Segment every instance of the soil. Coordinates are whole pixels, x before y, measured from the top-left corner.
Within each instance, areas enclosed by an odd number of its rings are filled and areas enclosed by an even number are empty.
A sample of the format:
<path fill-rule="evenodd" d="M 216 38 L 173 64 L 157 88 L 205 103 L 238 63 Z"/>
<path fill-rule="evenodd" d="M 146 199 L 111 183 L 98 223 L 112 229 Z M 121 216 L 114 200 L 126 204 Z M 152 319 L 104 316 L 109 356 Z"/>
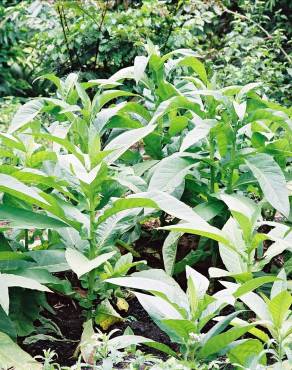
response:
<path fill-rule="evenodd" d="M 47 296 L 49 305 L 55 310 L 55 315 L 47 311 L 44 312 L 44 316 L 52 320 L 60 329 L 64 337 L 62 341 L 39 341 L 30 345 L 20 344 L 24 350 L 31 354 L 32 356 L 43 355 L 43 351 L 50 349 L 55 351 L 58 357 L 57 356 L 56 362 L 63 366 L 72 366 L 77 361 L 73 357 L 82 333 L 82 325 L 84 321 L 84 317 L 82 315 L 82 311 L 78 304 L 72 301 L 72 299 L 56 294 L 50 294 Z"/>
<path fill-rule="evenodd" d="M 33 356 L 42 356 L 44 350 L 53 350 L 57 355 L 56 362 L 62 366 L 73 366 L 76 362 L 76 358 L 74 358 L 74 354 L 80 340 L 82 332 L 82 326 L 85 319 L 82 313 L 82 309 L 73 301 L 69 298 L 55 294 L 48 295 L 48 303 L 53 307 L 55 314 L 46 311 L 43 315 L 56 323 L 60 329 L 64 337 L 62 341 L 50 341 L 44 340 L 28 345 L 24 344 L 21 340 L 19 344 L 22 348 Z M 121 335 L 127 327 L 130 327 L 136 335 L 140 335 L 168 345 L 175 350 L 177 349 L 175 345 L 171 344 L 169 339 L 152 321 L 146 312 L 139 303 L 136 298 L 132 298 L 129 302 L 129 309 L 125 315 L 125 321 L 110 327 L 109 330 L 116 329 L 121 330 L 115 335 Z M 160 352 L 143 345 L 143 351 L 150 353 L 163 358 Z"/>
<path fill-rule="evenodd" d="M 130 327 L 134 333 L 134 334 L 144 336 L 155 341 L 163 343 L 169 346 L 174 350 L 177 350 L 177 346 L 172 343 L 167 335 L 159 329 L 159 328 L 151 319 L 147 313 L 140 304 L 138 300 L 134 296 L 129 302 L 129 309 L 125 316 L 126 320 L 122 323 L 117 324 L 111 328 L 118 329 L 122 331 L 117 335 L 121 335 L 126 328 Z M 161 355 L 161 352 L 156 351 L 152 349 L 150 350 L 148 346 L 143 346 L 143 350 L 149 353 L 149 352 Z"/>

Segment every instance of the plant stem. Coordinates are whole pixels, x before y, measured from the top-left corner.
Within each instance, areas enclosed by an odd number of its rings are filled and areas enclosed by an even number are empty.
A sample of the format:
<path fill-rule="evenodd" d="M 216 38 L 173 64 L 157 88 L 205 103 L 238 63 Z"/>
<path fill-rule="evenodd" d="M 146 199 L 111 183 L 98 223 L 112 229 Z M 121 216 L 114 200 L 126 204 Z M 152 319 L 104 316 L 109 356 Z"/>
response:
<path fill-rule="evenodd" d="M 211 165 L 210 172 L 210 192 L 211 194 L 215 192 L 215 168 L 212 166 Z M 214 142 L 214 140 L 211 134 L 210 137 L 210 160 L 213 161 L 214 161 L 215 147 Z"/>
<path fill-rule="evenodd" d="M 244 15 L 234 11 L 230 10 L 225 7 L 224 8 L 224 12 L 231 14 L 241 19 L 243 19 L 249 21 L 258 27 L 269 39 L 273 39 L 273 35 L 271 34 L 263 27 L 261 25 L 250 18 Z M 292 60 L 290 57 L 283 48 L 283 47 L 279 45 L 279 48 L 289 63 L 292 64 Z"/>
<path fill-rule="evenodd" d="M 89 241 L 89 258 L 90 260 L 94 258 L 95 258 L 96 254 L 95 231 L 95 213 L 94 196 L 89 197 L 89 210 L 90 220 Z M 93 270 L 89 272 L 88 277 L 88 288 L 90 297 L 92 297 L 94 293 L 95 274 L 95 270 Z"/>
<path fill-rule="evenodd" d="M 28 250 L 29 248 L 29 240 L 28 233 L 28 229 L 26 229 L 24 230 L 25 236 L 25 250 Z"/>
<path fill-rule="evenodd" d="M 133 247 L 123 241 L 119 239 L 118 240 L 117 238 L 116 243 L 119 245 L 123 248 L 130 252 L 135 257 L 141 257 L 141 255 L 133 249 Z"/>
<path fill-rule="evenodd" d="M 67 37 L 65 29 L 64 20 L 63 21 L 62 11 L 61 7 L 58 6 L 57 9 L 59 16 L 60 21 L 62 28 L 63 33 L 66 46 L 70 61 L 71 66 L 71 70 L 73 70 L 73 66 L 74 66 L 72 54 Z"/>
<path fill-rule="evenodd" d="M 234 130 L 234 136 L 232 145 L 231 149 L 230 158 L 230 173 L 228 179 L 227 189 L 227 193 L 232 193 L 233 189 L 233 178 L 234 168 L 234 164 L 236 153 L 236 144 L 237 128 L 237 124 Z"/>
<path fill-rule="evenodd" d="M 105 19 L 106 13 L 107 15 L 108 5 L 108 0 L 106 0 L 105 6 L 104 7 L 102 11 L 100 25 L 99 23 L 98 33 L 98 37 L 96 45 L 96 49 L 94 61 L 94 67 L 96 67 L 98 55 L 99 54 L 99 50 L 101 39 L 101 32 Z"/>
<path fill-rule="evenodd" d="M 231 194 L 232 192 L 233 186 L 232 182 L 233 184 L 233 175 L 234 169 L 232 164 L 231 163 L 230 171 L 228 179 L 227 189 L 227 193 Z M 231 162 L 233 162 L 234 158 L 234 151 L 232 148 L 231 155 Z"/>

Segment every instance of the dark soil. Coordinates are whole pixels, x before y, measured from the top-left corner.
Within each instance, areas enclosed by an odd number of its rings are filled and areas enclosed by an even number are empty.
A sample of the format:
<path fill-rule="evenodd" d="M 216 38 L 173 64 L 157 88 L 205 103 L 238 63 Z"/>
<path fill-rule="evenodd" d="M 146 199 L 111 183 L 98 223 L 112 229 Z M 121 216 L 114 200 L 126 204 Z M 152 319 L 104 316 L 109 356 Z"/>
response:
<path fill-rule="evenodd" d="M 41 341 L 28 345 L 19 342 L 22 348 L 33 356 L 42 355 L 44 350 L 50 349 L 55 351 L 58 356 L 55 361 L 62 366 L 72 366 L 77 361 L 74 357 L 74 353 L 78 345 L 82 332 L 82 325 L 85 319 L 82 313 L 82 309 L 74 302 L 69 298 L 55 294 L 49 294 L 48 301 L 55 311 L 55 315 L 46 311 L 43 315 L 56 323 L 60 329 L 64 337 L 62 341 Z M 124 315 L 126 320 L 109 328 L 109 331 L 113 329 L 121 329 L 116 335 L 121 335 L 127 327 L 130 327 L 136 335 L 140 335 L 168 345 L 176 351 L 175 345 L 171 344 L 169 339 L 153 322 L 137 300 L 136 298 L 132 298 L 129 302 L 129 311 Z M 157 351 L 146 346 L 142 346 L 144 351 L 162 357 L 161 352 Z"/>
<path fill-rule="evenodd" d="M 122 331 L 117 335 L 121 335 L 126 328 L 129 327 L 131 328 L 135 335 L 140 335 L 151 339 L 155 341 L 163 343 L 169 346 L 174 350 L 178 349 L 170 340 L 168 336 L 163 332 L 160 329 L 151 319 L 147 313 L 140 304 L 136 298 L 132 298 L 129 302 L 129 309 L 125 316 L 126 320 L 122 323 L 117 324 L 113 328 L 119 329 Z M 145 346 L 143 348 L 144 352 L 149 352 L 149 347 Z M 151 349 L 151 353 L 155 353 L 155 350 Z M 159 353 L 161 356 L 161 352 L 156 352 Z"/>
<path fill-rule="evenodd" d="M 62 341 L 39 341 L 30 345 L 21 344 L 22 348 L 33 356 L 42 355 L 44 350 L 50 349 L 55 351 L 58 356 L 56 362 L 63 366 L 72 366 L 76 361 L 73 356 L 81 336 L 84 319 L 81 309 L 78 305 L 69 298 L 55 294 L 48 294 L 48 302 L 55 311 L 55 315 L 46 311 L 43 316 L 45 316 L 57 324 L 61 331 L 64 337 Z"/>

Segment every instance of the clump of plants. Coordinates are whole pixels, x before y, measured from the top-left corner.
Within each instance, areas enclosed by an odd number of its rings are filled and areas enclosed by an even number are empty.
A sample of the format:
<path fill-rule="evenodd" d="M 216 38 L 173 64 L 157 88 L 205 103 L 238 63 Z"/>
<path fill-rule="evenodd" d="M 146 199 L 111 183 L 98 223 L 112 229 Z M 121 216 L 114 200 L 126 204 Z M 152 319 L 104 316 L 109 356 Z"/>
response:
<path fill-rule="evenodd" d="M 145 47 L 147 56 L 136 56 L 133 66 L 122 69 L 107 79 L 98 79 L 82 82 L 78 73 L 71 73 L 63 80 L 52 74 L 42 76 L 56 85 L 55 95 L 29 100 L 18 109 L 7 130 L 0 132 L 1 153 L 0 176 L 1 203 L 0 208 L 0 280 L 3 291 L 0 301 L 0 363 L 2 367 L 39 369 L 41 359 L 47 369 L 61 368 L 52 350 L 35 359 L 15 343 L 18 338 L 27 343 L 69 341 L 77 362 L 74 368 L 113 369 L 118 365 L 128 369 L 212 369 L 228 369 L 229 365 L 239 369 L 288 368 L 291 364 L 291 287 L 285 268 L 291 253 L 291 126 L 291 110 L 270 101 L 261 94 L 261 83 L 220 88 L 197 54 L 188 49 L 179 49 L 163 55 L 155 45 L 148 43 Z M 83 323 L 77 343 L 65 337 L 55 320 L 63 300 L 68 300 L 79 310 Z M 135 310 L 142 310 L 151 328 L 158 326 L 159 338 L 154 338 L 151 332 L 135 332 Z M 181 253 L 183 234 L 196 239 L 196 246 Z M 24 315 L 22 308 L 29 299 L 32 310 Z M 133 88 L 129 90 L 128 80 L 132 81 Z"/>

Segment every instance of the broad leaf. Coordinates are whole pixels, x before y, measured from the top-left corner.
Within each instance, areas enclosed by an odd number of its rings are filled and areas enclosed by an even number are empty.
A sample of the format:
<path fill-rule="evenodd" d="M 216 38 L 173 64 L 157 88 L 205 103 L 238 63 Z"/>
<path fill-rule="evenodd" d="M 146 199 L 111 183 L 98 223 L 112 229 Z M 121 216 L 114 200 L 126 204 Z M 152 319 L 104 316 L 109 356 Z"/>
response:
<path fill-rule="evenodd" d="M 289 216 L 290 208 L 288 194 L 288 190 L 286 186 L 286 181 L 281 169 L 271 156 L 263 153 L 259 153 L 246 159 L 246 163 L 259 183 L 260 186 L 267 200 L 271 205 L 285 216 L 287 217 Z"/>
<path fill-rule="evenodd" d="M 8 227 L 12 227 L 20 229 L 34 228 L 43 229 L 55 229 L 68 227 L 68 225 L 61 221 L 57 219 L 50 217 L 46 215 L 19 208 L 12 207 L 8 205 L 0 205 L 0 220 L 6 222 Z"/>
<path fill-rule="evenodd" d="M 68 263 L 68 264 L 74 273 L 75 272 L 79 279 L 82 275 L 83 275 L 100 266 L 101 265 L 113 256 L 117 252 L 111 252 L 103 254 L 91 260 L 90 260 L 81 253 L 76 250 L 69 248 L 65 251 L 65 256 Z"/>
<path fill-rule="evenodd" d="M 13 368 L 16 370 L 40 370 L 44 367 L 35 360 L 27 353 L 24 351 L 5 334 L 0 332 L 0 363 L 2 368 Z"/>
<path fill-rule="evenodd" d="M 51 292 L 46 286 L 42 285 L 36 281 L 32 279 L 24 277 L 11 274 L 0 274 L 0 285 L 1 289 L 0 304 L 3 308 L 4 310 L 8 315 L 9 309 L 9 298 L 8 289 L 11 287 L 21 287 L 23 288 L 35 290 L 47 292 Z"/>
<path fill-rule="evenodd" d="M 20 107 L 13 118 L 11 123 L 8 129 L 8 133 L 12 133 L 16 131 L 30 122 L 40 113 L 44 105 L 42 100 L 31 100 L 26 103 Z"/>

